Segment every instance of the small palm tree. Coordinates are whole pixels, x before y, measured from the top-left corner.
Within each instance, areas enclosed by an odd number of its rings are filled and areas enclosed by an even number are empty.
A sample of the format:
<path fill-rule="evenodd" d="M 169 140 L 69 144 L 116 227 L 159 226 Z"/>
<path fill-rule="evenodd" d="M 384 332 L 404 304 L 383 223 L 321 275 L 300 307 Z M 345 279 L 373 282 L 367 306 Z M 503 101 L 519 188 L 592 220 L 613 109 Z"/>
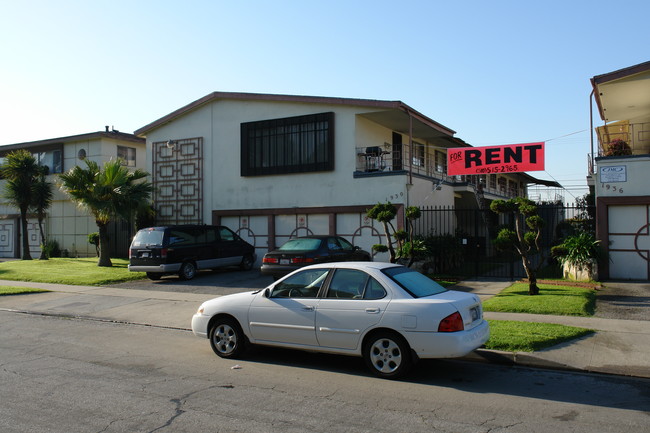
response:
<path fill-rule="evenodd" d="M 20 212 L 21 230 L 19 236 L 22 236 L 22 260 L 32 260 L 29 247 L 28 228 L 28 211 L 33 202 L 33 186 L 40 173 L 40 168 L 34 156 L 28 151 L 24 149 L 20 149 L 12 152 L 6 155 L 4 163 L 0 169 L 0 175 L 6 180 L 4 196 L 12 205 L 18 208 Z"/>
<path fill-rule="evenodd" d="M 45 246 L 46 246 L 46 241 L 43 226 L 43 221 L 46 215 L 46 211 L 51 205 L 53 198 L 53 185 L 46 180 L 47 168 L 45 167 L 40 167 L 38 178 L 35 181 L 32 188 L 32 207 L 36 214 L 38 219 L 39 228 L 41 239 L 41 254 L 38 260 L 46 260 L 48 259 Z"/>
<path fill-rule="evenodd" d="M 98 266 L 111 266 L 108 231 L 108 224 L 113 220 L 120 217 L 129 219 L 139 207 L 147 203 L 153 189 L 151 184 L 145 180 L 149 173 L 139 169 L 130 172 L 119 159 L 106 162 L 101 170 L 95 161 L 85 160 L 86 168 L 76 166 L 67 172 L 59 175 L 61 182 L 61 188 L 75 202 L 81 207 L 87 209 L 94 217 L 99 230 L 99 257 Z"/>

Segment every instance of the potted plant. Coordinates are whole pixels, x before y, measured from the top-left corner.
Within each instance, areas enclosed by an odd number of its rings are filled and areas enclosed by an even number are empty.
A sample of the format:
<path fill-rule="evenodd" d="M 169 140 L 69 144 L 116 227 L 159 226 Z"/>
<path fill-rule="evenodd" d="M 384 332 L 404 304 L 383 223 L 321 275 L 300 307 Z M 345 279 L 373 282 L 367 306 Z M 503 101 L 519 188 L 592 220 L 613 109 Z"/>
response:
<path fill-rule="evenodd" d="M 556 246 L 551 249 L 551 255 L 563 264 L 563 273 L 565 278 L 572 278 L 576 280 L 598 280 L 597 263 L 598 259 L 602 256 L 602 251 L 600 245 L 600 241 L 595 239 L 592 234 L 585 232 L 579 234 L 567 237 L 561 244 Z"/>
<path fill-rule="evenodd" d="M 605 156 L 618 156 L 631 155 L 632 151 L 628 143 L 621 139 L 616 139 L 609 142 L 607 148 L 605 152 Z"/>

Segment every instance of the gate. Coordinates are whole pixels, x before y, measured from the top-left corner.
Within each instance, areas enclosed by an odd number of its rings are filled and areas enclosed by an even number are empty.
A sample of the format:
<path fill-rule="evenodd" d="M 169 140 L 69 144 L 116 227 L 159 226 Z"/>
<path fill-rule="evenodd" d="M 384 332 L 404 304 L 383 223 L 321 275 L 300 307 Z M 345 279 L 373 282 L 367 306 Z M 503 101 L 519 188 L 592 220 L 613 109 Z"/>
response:
<path fill-rule="evenodd" d="M 488 277 L 514 279 L 526 278 L 526 274 L 519 253 L 498 251 L 493 245 L 492 241 L 503 227 L 514 229 L 514 216 L 505 214 L 499 215 L 487 209 L 461 209 L 450 206 L 421 207 L 421 217 L 414 221 L 414 230 L 416 235 L 425 241 L 430 250 L 430 256 L 424 264 L 436 274 L 463 277 Z M 589 221 L 594 210 L 552 203 L 554 204 L 538 204 L 538 213 L 546 223 L 541 236 L 541 245 L 542 253 L 531 257 L 535 267 L 541 259 L 546 260 L 538 277 L 561 277 L 561 272 L 554 262 L 549 260 L 551 247 L 557 244 L 578 225 L 582 229 L 589 229 L 590 225 Z"/>
<path fill-rule="evenodd" d="M 128 250 L 134 235 L 135 235 L 132 222 L 120 218 L 116 218 L 110 222 L 108 226 L 110 257 L 119 258 L 128 258 Z"/>

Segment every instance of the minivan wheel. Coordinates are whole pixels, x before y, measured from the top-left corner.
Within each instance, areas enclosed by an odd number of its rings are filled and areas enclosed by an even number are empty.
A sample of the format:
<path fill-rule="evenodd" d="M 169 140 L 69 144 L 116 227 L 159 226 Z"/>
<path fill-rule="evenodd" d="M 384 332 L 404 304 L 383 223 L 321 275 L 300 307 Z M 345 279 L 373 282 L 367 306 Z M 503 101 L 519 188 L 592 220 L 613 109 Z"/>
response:
<path fill-rule="evenodd" d="M 180 279 L 185 280 L 190 280 L 194 278 L 196 274 L 196 269 L 195 265 L 191 262 L 185 262 L 181 267 L 179 273 L 179 275 Z"/>
<path fill-rule="evenodd" d="M 252 269 L 254 262 L 252 255 L 248 254 L 242 258 L 242 261 L 240 265 L 240 269 L 243 271 L 247 271 Z"/>
<path fill-rule="evenodd" d="M 149 279 L 154 280 L 159 280 L 161 279 L 163 274 L 161 273 L 147 272 L 146 274 Z"/>

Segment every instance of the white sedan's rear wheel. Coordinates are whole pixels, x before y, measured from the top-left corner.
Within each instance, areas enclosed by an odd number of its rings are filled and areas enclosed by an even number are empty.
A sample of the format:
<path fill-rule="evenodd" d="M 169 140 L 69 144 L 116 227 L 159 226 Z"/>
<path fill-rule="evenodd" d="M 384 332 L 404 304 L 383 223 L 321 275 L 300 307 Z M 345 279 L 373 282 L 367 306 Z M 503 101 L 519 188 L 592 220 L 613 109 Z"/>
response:
<path fill-rule="evenodd" d="M 364 346 L 363 355 L 367 365 L 373 373 L 379 377 L 393 379 L 403 376 L 410 368 L 412 363 L 411 358 L 410 348 L 408 344 L 399 334 L 386 331 L 387 332 L 378 333 L 370 337 Z"/>

